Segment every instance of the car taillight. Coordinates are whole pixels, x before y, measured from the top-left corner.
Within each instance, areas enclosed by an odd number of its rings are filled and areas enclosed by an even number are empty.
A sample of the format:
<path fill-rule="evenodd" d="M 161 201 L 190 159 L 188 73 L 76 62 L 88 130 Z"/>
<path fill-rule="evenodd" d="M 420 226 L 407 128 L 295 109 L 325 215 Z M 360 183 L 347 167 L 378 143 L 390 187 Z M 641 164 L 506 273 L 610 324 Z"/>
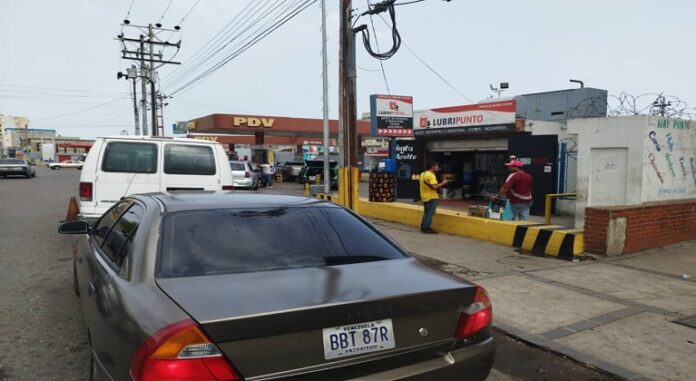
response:
<path fill-rule="evenodd" d="M 246 171 L 245 174 L 245 178 L 247 178 L 251 177 L 251 173 L 248 171 Z"/>
<path fill-rule="evenodd" d="M 492 324 L 492 320 L 493 316 L 492 311 L 492 305 L 486 291 L 481 287 L 477 285 L 472 302 L 461 315 L 459 321 L 455 334 L 455 338 L 462 339 L 470 337 L 483 330 Z"/>
<path fill-rule="evenodd" d="M 191 320 L 184 320 L 168 326 L 158 331 L 143 343 L 131 360 L 130 372 L 133 379 L 137 381 L 163 380 L 184 381 L 223 381 L 242 380 L 241 376 L 237 373 L 223 356 L 218 347 L 212 343 L 196 324 Z"/>
<path fill-rule="evenodd" d="M 93 197 L 93 184 L 88 182 L 81 182 L 79 186 L 79 192 L 80 200 L 83 201 L 92 201 Z"/>
<path fill-rule="evenodd" d="M 234 186 L 232 185 L 223 185 L 222 188 L 223 191 L 229 191 L 234 190 Z"/>

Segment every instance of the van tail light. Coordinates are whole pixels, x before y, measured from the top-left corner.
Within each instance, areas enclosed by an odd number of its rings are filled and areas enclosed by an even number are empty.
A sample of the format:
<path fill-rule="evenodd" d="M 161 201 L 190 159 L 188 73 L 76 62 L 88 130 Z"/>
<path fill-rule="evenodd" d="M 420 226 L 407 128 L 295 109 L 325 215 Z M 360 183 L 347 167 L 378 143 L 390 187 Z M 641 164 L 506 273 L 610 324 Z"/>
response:
<path fill-rule="evenodd" d="M 455 334 L 455 339 L 463 339 L 474 335 L 489 327 L 492 323 L 492 319 L 493 315 L 492 310 L 492 305 L 485 289 L 477 285 L 472 302 L 461 315 L 459 321 Z"/>
<path fill-rule="evenodd" d="M 92 201 L 93 199 L 93 184 L 89 182 L 81 182 L 79 186 L 79 192 L 80 200 L 83 201 Z"/>
<path fill-rule="evenodd" d="M 251 177 L 251 173 L 249 171 L 245 171 L 245 178 L 249 178 Z"/>
<path fill-rule="evenodd" d="M 223 355 L 217 346 L 209 340 L 196 323 L 188 319 L 170 325 L 158 331 L 142 344 L 131 360 L 130 372 L 133 380 L 139 381 L 162 380 L 185 381 L 223 381 L 242 380 L 241 376 L 237 373 Z"/>
<path fill-rule="evenodd" d="M 229 191 L 234 190 L 234 186 L 232 185 L 223 185 L 222 188 L 223 191 Z"/>

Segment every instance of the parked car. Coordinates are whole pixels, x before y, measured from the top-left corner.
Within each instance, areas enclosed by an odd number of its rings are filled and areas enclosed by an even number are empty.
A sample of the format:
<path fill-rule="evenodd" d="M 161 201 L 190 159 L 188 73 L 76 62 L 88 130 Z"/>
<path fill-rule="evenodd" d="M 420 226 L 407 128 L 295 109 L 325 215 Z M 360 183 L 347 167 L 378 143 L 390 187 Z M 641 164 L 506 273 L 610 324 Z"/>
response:
<path fill-rule="evenodd" d="M 130 136 L 98 137 L 84 162 L 80 182 L 79 193 L 80 197 L 79 208 L 81 218 L 96 219 L 125 196 L 138 193 L 184 191 L 209 191 L 230 190 L 234 188 L 232 173 L 227 156 L 222 145 L 218 143 L 193 139 L 177 139 L 160 137 Z"/>
<path fill-rule="evenodd" d="M 303 161 L 289 161 L 284 164 L 283 169 L 283 175 L 285 181 L 293 181 L 299 179 L 303 168 L 305 165 Z"/>
<path fill-rule="evenodd" d="M 74 245 L 74 285 L 87 327 L 92 380 L 195 380 L 290 379 L 307 381 L 357 379 L 386 380 L 485 380 L 494 360 L 495 342 L 491 336 L 492 306 L 485 289 L 419 262 L 367 221 L 348 210 L 331 203 L 301 197 L 264 194 L 190 192 L 192 193 L 134 195 L 118 202 L 92 227 L 83 220 L 61 224 L 59 233 L 80 235 Z M 283 352 L 269 360 L 269 352 Z"/>
<path fill-rule="evenodd" d="M 324 162 L 321 160 L 308 160 L 304 162 L 307 163 L 306 164 L 302 171 L 302 183 L 314 183 L 316 179 L 316 176 L 324 176 Z M 330 164 L 331 188 L 334 189 L 338 189 L 338 177 L 337 162 L 331 160 Z"/>
<path fill-rule="evenodd" d="M 82 169 L 84 163 L 83 161 L 79 161 L 67 160 L 68 161 L 56 162 L 52 162 L 47 164 L 47 167 L 54 170 L 59 170 L 62 168 L 73 168 Z"/>
<path fill-rule="evenodd" d="M 243 161 L 230 161 L 231 168 L 233 177 L 233 181 L 235 188 L 243 188 L 255 190 L 258 190 L 259 186 L 259 178 L 257 173 L 253 171 L 249 162 Z"/>
<path fill-rule="evenodd" d="M 36 172 L 34 166 L 30 161 L 22 159 L 17 159 L 12 158 L 8 159 L 0 159 L 0 177 L 6 178 L 8 176 L 23 176 L 28 178 L 32 178 L 36 176 Z"/>

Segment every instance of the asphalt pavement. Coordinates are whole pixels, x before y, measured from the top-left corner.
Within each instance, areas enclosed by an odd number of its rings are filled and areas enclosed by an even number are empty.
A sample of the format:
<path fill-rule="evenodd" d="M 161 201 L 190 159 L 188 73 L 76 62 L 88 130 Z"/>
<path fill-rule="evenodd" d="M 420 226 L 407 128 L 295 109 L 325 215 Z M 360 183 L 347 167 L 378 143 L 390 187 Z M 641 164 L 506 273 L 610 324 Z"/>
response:
<path fill-rule="evenodd" d="M 79 309 L 77 297 L 72 293 L 72 269 L 71 238 L 57 234 L 58 221 L 65 218 L 69 197 L 78 193 L 79 171 L 75 169 L 54 171 L 37 166 L 37 177 L 30 179 L 14 177 L 0 180 L 0 380 L 83 380 L 87 378 L 89 361 L 85 329 Z"/>
<path fill-rule="evenodd" d="M 0 179 L 0 309 L 0 380 L 83 380 L 87 379 L 89 358 L 85 329 L 77 299 L 72 290 L 72 270 L 71 237 L 57 234 L 57 225 L 66 215 L 69 197 L 77 194 L 80 171 L 71 169 L 53 171 L 38 166 L 36 179 L 16 178 Z M 612 380 L 612 378 L 555 353 L 532 346 L 496 331 L 499 346 L 493 371 L 489 380 L 499 381 L 516 380 L 532 380 L 567 381 Z M 302 194 L 301 186 L 294 184 L 279 184 L 273 189 L 261 190 L 265 192 Z"/>

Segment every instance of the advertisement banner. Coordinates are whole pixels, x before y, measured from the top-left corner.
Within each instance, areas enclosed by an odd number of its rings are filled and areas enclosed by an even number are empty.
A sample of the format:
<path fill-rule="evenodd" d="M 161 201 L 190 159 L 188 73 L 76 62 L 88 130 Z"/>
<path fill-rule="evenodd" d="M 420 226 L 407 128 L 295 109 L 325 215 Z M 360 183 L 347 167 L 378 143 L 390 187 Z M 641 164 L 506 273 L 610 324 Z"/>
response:
<path fill-rule="evenodd" d="M 371 123 L 373 136 L 413 136 L 413 99 L 409 96 L 383 95 L 370 95 L 370 101 Z"/>
<path fill-rule="evenodd" d="M 644 147 L 645 151 L 643 177 L 643 202 L 651 202 L 684 199 L 696 197 L 696 125 L 694 121 L 687 120 L 655 117 L 650 119 L 648 127 L 644 135 Z"/>
<path fill-rule="evenodd" d="M 510 132 L 515 131 L 516 106 L 515 100 L 507 100 L 485 103 L 448 107 L 413 112 L 416 122 L 414 129 L 414 136 L 442 136 Z"/>

